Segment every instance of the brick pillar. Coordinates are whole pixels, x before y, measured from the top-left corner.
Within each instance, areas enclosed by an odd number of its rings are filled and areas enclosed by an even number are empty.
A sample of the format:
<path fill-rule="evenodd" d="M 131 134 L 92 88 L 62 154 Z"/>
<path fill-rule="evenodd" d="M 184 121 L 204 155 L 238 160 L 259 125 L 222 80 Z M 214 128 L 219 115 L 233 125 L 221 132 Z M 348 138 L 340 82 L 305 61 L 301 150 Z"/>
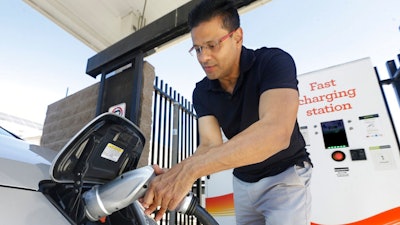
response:
<path fill-rule="evenodd" d="M 139 161 L 138 166 L 139 167 L 145 166 L 149 164 L 150 142 L 151 138 L 152 118 L 153 114 L 152 113 L 152 100 L 154 92 L 154 84 L 155 74 L 154 67 L 150 64 L 148 62 L 144 62 L 143 69 L 143 75 L 144 73 L 143 82 L 143 90 L 141 98 L 142 103 L 141 107 L 140 118 L 139 126 L 145 137 L 146 141 L 141 157 Z"/>

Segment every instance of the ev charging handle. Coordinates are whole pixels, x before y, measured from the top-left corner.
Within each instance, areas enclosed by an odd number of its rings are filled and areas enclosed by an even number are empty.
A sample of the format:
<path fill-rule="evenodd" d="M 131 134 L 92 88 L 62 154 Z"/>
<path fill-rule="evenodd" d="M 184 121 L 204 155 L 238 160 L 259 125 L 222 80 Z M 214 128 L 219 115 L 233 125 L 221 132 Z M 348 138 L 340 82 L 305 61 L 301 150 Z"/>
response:
<path fill-rule="evenodd" d="M 156 176 L 152 167 L 153 166 L 146 166 L 141 168 L 126 172 L 122 174 L 113 180 L 103 185 L 97 185 L 83 194 L 83 198 L 85 205 L 85 214 L 88 219 L 92 221 L 96 221 L 103 217 L 111 214 L 126 207 L 144 195 L 151 180 Z M 193 194 L 189 193 L 181 202 L 177 207 L 176 211 L 189 215 L 194 215 L 201 222 L 206 225 L 218 225 L 214 218 L 203 208 L 199 205 L 197 200 Z"/>
<path fill-rule="evenodd" d="M 103 217 L 111 214 L 114 212 L 126 207 L 144 195 L 148 185 L 151 180 L 155 175 L 153 168 L 151 166 L 147 166 L 141 168 L 129 171 L 122 174 L 113 180 L 102 185 L 97 185 L 83 194 L 83 197 L 85 205 L 85 214 L 88 219 L 92 221 L 96 221 Z"/>

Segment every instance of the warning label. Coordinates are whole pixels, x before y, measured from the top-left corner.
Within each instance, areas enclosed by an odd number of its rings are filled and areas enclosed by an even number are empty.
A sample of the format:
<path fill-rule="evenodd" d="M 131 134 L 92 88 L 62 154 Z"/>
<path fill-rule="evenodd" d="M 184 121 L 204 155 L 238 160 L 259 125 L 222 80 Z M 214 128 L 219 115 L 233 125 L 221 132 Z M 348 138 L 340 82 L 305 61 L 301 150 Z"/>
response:
<path fill-rule="evenodd" d="M 101 155 L 102 158 L 105 158 L 112 161 L 117 162 L 120 157 L 124 151 L 123 149 L 117 146 L 110 143 L 109 142 L 103 151 Z"/>

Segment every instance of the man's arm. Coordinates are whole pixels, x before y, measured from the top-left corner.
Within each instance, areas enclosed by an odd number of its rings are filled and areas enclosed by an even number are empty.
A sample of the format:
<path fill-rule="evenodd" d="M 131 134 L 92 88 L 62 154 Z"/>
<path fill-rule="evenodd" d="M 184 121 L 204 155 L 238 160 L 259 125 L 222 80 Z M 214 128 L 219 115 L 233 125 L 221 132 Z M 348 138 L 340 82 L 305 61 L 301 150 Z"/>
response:
<path fill-rule="evenodd" d="M 260 120 L 255 123 L 225 143 L 212 149 L 212 153 L 208 154 L 191 157 L 183 162 L 191 165 L 191 173 L 198 177 L 224 170 L 261 162 L 289 146 L 291 137 L 297 116 L 298 104 L 298 92 L 293 89 L 288 89 L 275 89 L 269 90 L 263 93 L 260 98 L 260 103 L 259 110 Z"/>
<path fill-rule="evenodd" d="M 182 198 L 177 197 L 178 200 L 177 205 L 190 190 L 193 184 L 197 178 L 187 176 L 186 171 L 189 170 L 181 165 L 183 164 L 179 164 L 168 170 L 164 170 L 158 167 L 157 165 L 153 166 L 157 175 L 152 181 L 146 194 L 142 201 L 142 205 L 147 208 L 145 212 L 149 214 L 156 210 L 157 206 L 161 206 L 155 218 L 157 220 L 161 219 L 167 209 L 174 210 L 176 206 L 171 207 L 172 201 L 167 205 L 163 206 L 160 202 L 162 201 L 156 196 L 164 196 L 162 199 L 163 204 L 169 196 L 165 194 L 168 190 L 169 194 L 182 194 Z M 222 136 L 219 124 L 217 120 L 214 116 L 203 116 L 198 119 L 198 126 L 200 143 L 194 154 L 195 155 L 209 154 L 208 152 L 211 148 L 222 144 Z M 150 201 L 155 198 L 153 202 Z M 174 190 L 173 193 L 170 190 Z"/>
<path fill-rule="evenodd" d="M 223 144 L 208 145 L 208 147 L 202 146 L 199 152 L 181 162 L 173 167 L 166 173 L 156 177 L 155 182 L 151 184 L 144 199 L 144 206 L 149 206 L 145 213 L 153 212 L 157 206 L 161 206 L 161 211 L 157 214 L 156 219 L 161 218 L 162 214 L 168 209 L 172 210 L 176 208 L 178 204 L 188 191 L 196 179 L 203 176 L 224 170 L 261 162 L 289 146 L 291 134 L 292 134 L 297 116 L 298 104 L 298 93 L 295 89 L 283 88 L 281 89 L 272 89 L 264 92 L 260 98 L 259 111 L 260 119 L 245 130 L 240 133 Z M 206 135 L 210 140 L 214 140 L 210 135 Z"/>
<path fill-rule="evenodd" d="M 194 155 L 205 154 L 211 147 L 215 147 L 222 144 L 223 143 L 222 139 L 222 135 L 221 131 L 220 126 L 217 120 L 214 116 L 203 116 L 198 119 L 198 127 L 200 144 L 194 153 Z"/>

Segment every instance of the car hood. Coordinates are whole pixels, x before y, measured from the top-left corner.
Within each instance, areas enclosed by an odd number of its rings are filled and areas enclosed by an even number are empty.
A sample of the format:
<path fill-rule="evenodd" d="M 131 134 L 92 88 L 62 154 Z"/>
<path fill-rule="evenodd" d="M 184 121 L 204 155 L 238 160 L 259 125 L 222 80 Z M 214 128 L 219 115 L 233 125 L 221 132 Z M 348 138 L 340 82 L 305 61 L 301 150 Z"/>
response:
<path fill-rule="evenodd" d="M 112 113 L 104 113 L 93 120 L 89 123 L 70 140 L 59 153 L 53 161 L 50 170 L 50 174 L 53 180 L 60 183 L 80 182 L 89 183 L 105 183 L 115 178 L 125 172 L 136 168 L 145 143 L 145 139 L 139 128 L 127 119 L 116 114 Z"/>
<path fill-rule="evenodd" d="M 38 190 L 38 185 L 41 180 L 50 180 L 50 174 L 48 173 L 52 160 L 56 155 L 58 153 L 52 150 L 35 145 L 32 145 L 22 140 L 6 136 L 0 135 L 0 185 L 36 190 Z"/>

